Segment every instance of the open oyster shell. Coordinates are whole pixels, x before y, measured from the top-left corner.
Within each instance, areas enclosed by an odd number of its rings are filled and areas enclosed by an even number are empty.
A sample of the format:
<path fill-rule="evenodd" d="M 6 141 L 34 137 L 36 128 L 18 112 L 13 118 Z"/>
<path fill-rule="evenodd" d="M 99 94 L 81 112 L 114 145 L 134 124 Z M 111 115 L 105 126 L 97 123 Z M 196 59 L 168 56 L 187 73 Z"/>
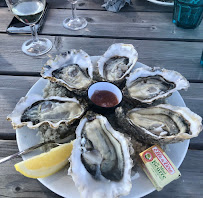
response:
<path fill-rule="evenodd" d="M 74 92 L 80 95 L 83 94 L 92 83 L 93 75 L 93 66 L 90 57 L 87 53 L 82 50 L 74 50 L 74 49 L 60 55 L 57 55 L 54 60 L 49 60 L 43 68 L 41 72 L 42 77 L 46 79 L 48 79 L 53 82 L 57 82 L 65 87 L 69 90 Z"/>
<path fill-rule="evenodd" d="M 85 106 L 81 105 L 78 100 L 74 99 L 76 98 L 71 98 L 54 96 L 44 99 L 42 96 L 38 95 L 30 95 L 26 97 L 22 97 L 11 114 L 9 115 L 8 115 L 7 119 L 11 121 L 14 129 L 22 127 L 26 124 L 28 128 L 34 129 L 45 123 L 49 125 L 53 128 L 58 128 L 58 126 L 62 123 L 69 124 L 79 118 L 84 114 L 85 110 Z"/>
<path fill-rule="evenodd" d="M 116 109 L 116 115 L 118 119 L 118 123 L 123 129 L 127 133 L 133 135 L 138 139 L 144 142 L 151 144 L 174 143 L 195 137 L 202 131 L 202 118 L 196 114 L 186 107 L 181 107 L 173 106 L 166 104 L 161 104 L 156 106 L 145 108 L 135 108 L 129 111 L 125 112 L 121 106 Z"/>
<path fill-rule="evenodd" d="M 130 73 L 130 72 L 134 66 L 138 58 L 138 54 L 133 45 L 129 44 L 117 43 L 112 45 L 111 45 L 101 58 L 98 60 L 97 64 L 99 72 L 99 74 L 102 78 L 103 80 L 108 81 L 113 83 L 117 83 L 123 81 L 125 76 Z"/>
<path fill-rule="evenodd" d="M 76 127 L 77 127 L 75 123 L 77 123 L 78 125 L 78 122 L 74 122 L 74 124 L 70 125 L 67 125 L 63 123 L 59 125 L 60 126 L 56 129 L 51 128 L 49 125 L 45 124 L 43 124 L 39 126 L 37 136 L 41 137 L 40 138 L 40 142 L 44 142 L 53 141 L 57 140 L 57 142 L 62 143 L 68 143 L 75 139 L 76 135 L 75 136 L 75 131 Z M 54 144 L 45 144 L 41 149 L 46 152 L 55 147 L 57 146 Z"/>
<path fill-rule="evenodd" d="M 162 69 L 158 67 L 152 68 L 148 67 L 150 68 L 138 68 L 126 78 L 126 85 L 123 91 L 124 96 L 125 96 L 130 99 L 134 99 L 141 102 L 141 103 L 145 103 L 150 104 L 156 100 L 158 100 L 169 96 L 174 92 L 178 90 L 185 89 L 189 88 L 189 82 L 179 73 L 175 71 L 170 70 Z"/>
<path fill-rule="evenodd" d="M 131 176 L 132 161 L 130 157 L 129 148 L 129 144 L 128 140 L 124 138 L 124 135 L 119 132 L 114 130 L 111 126 L 107 119 L 103 116 L 96 114 L 90 114 L 82 119 L 76 130 L 76 139 L 74 142 L 72 154 L 70 159 L 70 163 L 69 174 L 72 176 L 73 180 L 81 195 L 81 197 L 86 198 L 100 197 L 111 198 L 119 197 L 121 195 L 126 195 L 129 193 L 132 186 L 131 181 Z"/>
<path fill-rule="evenodd" d="M 71 98 L 76 97 L 76 94 L 73 93 L 63 86 L 55 82 L 48 81 L 47 85 L 44 87 L 43 92 L 43 97 L 45 98 L 53 96 L 67 97 Z"/>

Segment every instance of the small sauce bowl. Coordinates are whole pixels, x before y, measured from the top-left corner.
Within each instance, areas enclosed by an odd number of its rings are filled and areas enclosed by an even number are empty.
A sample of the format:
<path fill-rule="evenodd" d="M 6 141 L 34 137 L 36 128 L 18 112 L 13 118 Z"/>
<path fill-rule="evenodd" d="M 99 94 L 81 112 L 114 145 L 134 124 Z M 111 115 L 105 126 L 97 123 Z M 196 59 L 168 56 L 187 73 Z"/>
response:
<path fill-rule="evenodd" d="M 93 107 L 94 111 L 101 113 L 106 114 L 110 113 L 115 110 L 116 107 L 121 103 L 122 99 L 122 93 L 120 89 L 115 85 L 111 83 L 107 82 L 97 82 L 89 87 L 88 92 L 88 97 L 91 102 L 90 102 L 92 105 L 92 109 Z M 118 102 L 115 106 L 107 107 L 100 106 L 94 103 L 91 99 L 95 91 L 108 91 L 114 94 L 116 97 L 118 101 Z"/>

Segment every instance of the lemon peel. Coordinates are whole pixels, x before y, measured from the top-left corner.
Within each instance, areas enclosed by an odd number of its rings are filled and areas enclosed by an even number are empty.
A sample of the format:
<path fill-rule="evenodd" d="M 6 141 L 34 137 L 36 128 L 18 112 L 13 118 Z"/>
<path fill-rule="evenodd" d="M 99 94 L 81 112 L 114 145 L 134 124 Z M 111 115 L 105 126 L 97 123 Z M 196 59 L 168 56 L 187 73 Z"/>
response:
<path fill-rule="evenodd" d="M 68 160 L 71 154 L 73 146 L 73 142 L 64 144 L 52 149 L 48 152 L 35 156 L 27 160 L 18 163 L 14 165 L 16 170 L 25 176 L 31 178 L 43 178 L 51 175 L 57 172 L 63 168 L 64 166 L 68 164 Z"/>

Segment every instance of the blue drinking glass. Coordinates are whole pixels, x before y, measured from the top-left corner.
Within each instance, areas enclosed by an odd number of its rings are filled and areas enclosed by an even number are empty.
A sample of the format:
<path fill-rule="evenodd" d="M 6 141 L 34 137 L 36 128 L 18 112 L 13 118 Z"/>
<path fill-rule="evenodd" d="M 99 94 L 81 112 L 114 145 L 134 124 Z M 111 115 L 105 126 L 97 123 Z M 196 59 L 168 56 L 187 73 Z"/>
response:
<path fill-rule="evenodd" d="M 173 20 L 173 24 L 174 23 L 178 26 L 184 28 L 196 28 L 201 23 L 203 16 L 203 0 L 174 0 Z"/>
<path fill-rule="evenodd" d="M 200 63 L 203 67 L 203 51 L 202 49 L 202 54 L 200 62 Z"/>

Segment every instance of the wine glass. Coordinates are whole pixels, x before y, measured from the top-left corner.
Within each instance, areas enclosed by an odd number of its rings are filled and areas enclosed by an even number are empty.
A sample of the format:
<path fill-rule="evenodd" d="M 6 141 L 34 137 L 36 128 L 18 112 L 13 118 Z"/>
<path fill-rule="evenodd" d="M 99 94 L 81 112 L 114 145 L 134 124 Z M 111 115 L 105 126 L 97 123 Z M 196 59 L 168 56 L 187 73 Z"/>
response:
<path fill-rule="evenodd" d="M 37 30 L 36 29 L 35 24 L 38 22 L 42 15 L 45 7 L 46 1 L 47 0 L 6 0 L 6 3 L 17 19 L 26 24 L 30 26 L 32 35 L 32 39 L 29 40 L 24 42 L 22 46 L 22 51 L 26 54 L 30 56 L 37 56 L 42 55 L 48 52 L 52 47 L 52 43 L 49 39 L 43 38 L 38 38 Z"/>
<path fill-rule="evenodd" d="M 66 18 L 63 22 L 63 26 L 68 29 L 75 30 L 77 30 L 85 28 L 87 26 L 87 22 L 85 18 L 79 17 L 77 17 L 76 13 L 75 15 L 76 9 L 77 0 L 69 0 L 70 4 L 71 2 L 72 13 L 72 17 L 68 18 Z"/>

